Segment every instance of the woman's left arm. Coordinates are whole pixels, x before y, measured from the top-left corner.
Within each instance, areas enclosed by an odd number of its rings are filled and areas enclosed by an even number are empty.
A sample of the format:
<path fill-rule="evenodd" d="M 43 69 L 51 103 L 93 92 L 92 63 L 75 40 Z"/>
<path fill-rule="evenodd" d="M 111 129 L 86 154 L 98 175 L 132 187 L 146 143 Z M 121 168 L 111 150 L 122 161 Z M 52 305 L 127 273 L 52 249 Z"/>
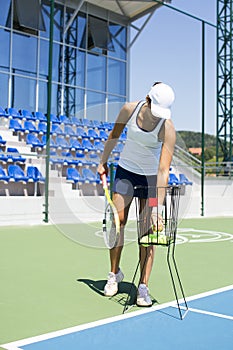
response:
<path fill-rule="evenodd" d="M 163 136 L 162 134 L 163 143 L 161 151 L 159 166 L 157 177 L 158 197 L 159 206 L 160 205 L 162 205 L 164 200 L 165 192 L 164 187 L 166 187 L 168 183 L 169 173 L 170 168 L 174 152 L 175 145 L 176 141 L 176 133 L 173 122 L 170 120 L 166 120 L 165 124 L 164 125 Z"/>

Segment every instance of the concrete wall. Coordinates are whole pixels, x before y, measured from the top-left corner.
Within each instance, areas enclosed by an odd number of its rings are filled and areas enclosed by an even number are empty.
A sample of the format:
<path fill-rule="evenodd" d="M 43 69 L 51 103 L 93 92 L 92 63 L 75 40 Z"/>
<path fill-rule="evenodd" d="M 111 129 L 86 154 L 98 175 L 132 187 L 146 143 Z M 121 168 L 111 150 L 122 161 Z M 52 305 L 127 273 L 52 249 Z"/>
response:
<path fill-rule="evenodd" d="M 49 202 L 49 222 L 53 224 L 65 222 L 66 223 L 75 223 L 91 221 L 97 221 L 102 220 L 105 203 L 104 197 L 95 195 L 82 196 L 82 192 L 78 189 L 72 191 L 72 185 L 64 182 L 64 179 L 58 177 L 57 181 L 52 182 L 51 186 Z M 1 210 L 0 225 L 24 225 L 43 224 L 44 214 L 44 197 L 28 196 L 0 196 L 0 204 Z M 233 216 L 233 180 L 226 179 L 206 178 L 204 190 L 205 197 L 204 204 L 204 216 L 208 217 L 215 216 Z M 187 186 L 185 190 L 185 194 L 180 197 L 180 217 L 183 218 L 201 217 L 201 191 L 200 178 L 196 178 L 192 186 Z M 130 213 L 130 218 L 135 218 L 135 208 L 133 203 Z M 99 193 L 100 189 L 95 187 L 95 194 Z"/>

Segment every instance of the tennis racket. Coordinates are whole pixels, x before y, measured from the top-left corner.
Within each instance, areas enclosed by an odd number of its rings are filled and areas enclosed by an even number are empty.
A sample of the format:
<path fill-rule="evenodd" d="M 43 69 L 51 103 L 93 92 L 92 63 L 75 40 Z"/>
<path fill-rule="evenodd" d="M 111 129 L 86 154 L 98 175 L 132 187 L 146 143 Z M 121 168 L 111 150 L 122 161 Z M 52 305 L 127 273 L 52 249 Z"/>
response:
<path fill-rule="evenodd" d="M 102 184 L 105 194 L 106 201 L 106 205 L 103 222 L 103 235 L 106 246 L 110 249 L 114 247 L 116 244 L 118 240 L 120 233 L 120 222 L 118 213 L 116 208 L 112 201 L 110 194 L 108 190 L 108 187 L 106 175 L 105 173 L 101 175 Z"/>

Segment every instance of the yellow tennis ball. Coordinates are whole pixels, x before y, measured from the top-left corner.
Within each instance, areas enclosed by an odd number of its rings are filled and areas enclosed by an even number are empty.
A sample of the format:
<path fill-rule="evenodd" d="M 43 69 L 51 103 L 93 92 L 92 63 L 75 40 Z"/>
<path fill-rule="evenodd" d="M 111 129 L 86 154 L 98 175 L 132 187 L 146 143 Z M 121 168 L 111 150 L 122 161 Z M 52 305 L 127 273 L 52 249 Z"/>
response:
<path fill-rule="evenodd" d="M 158 230 L 156 226 L 157 225 L 153 225 L 153 232 L 157 233 L 155 232 L 159 231 L 157 232 L 162 232 L 163 230 L 163 225 L 159 225 L 158 228 Z"/>
<path fill-rule="evenodd" d="M 165 235 L 160 235 L 158 238 L 158 243 L 161 244 L 167 244 L 167 240 Z"/>

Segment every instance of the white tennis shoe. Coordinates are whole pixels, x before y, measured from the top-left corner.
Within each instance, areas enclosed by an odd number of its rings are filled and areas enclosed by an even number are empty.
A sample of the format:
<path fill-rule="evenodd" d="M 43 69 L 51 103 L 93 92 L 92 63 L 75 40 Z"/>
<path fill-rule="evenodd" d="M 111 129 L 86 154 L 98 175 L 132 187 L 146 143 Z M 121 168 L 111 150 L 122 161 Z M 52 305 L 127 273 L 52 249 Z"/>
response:
<path fill-rule="evenodd" d="M 149 295 L 149 291 L 148 287 L 144 284 L 140 284 L 138 288 L 137 300 L 136 304 L 139 306 L 147 307 L 152 306 L 152 302 L 150 297 Z"/>
<path fill-rule="evenodd" d="M 117 274 L 112 273 L 114 272 L 109 272 L 108 277 L 107 283 L 106 284 L 104 288 L 104 295 L 110 297 L 116 295 L 118 291 L 118 283 L 119 283 L 123 280 L 124 276 L 124 275 L 120 269 L 120 267 Z"/>

